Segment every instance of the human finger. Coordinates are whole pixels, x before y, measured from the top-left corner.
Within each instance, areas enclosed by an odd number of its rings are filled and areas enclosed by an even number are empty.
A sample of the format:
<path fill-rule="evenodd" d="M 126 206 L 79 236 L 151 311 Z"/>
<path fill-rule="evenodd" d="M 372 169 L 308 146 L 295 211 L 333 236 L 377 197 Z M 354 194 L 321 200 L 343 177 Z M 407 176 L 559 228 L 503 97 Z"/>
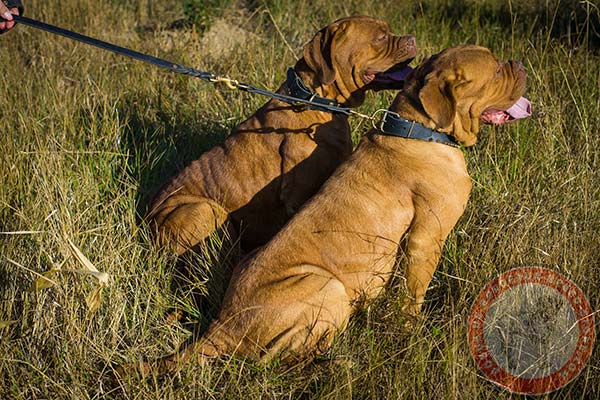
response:
<path fill-rule="evenodd" d="M 6 22 L 6 30 L 10 30 L 15 24 L 15 22 L 12 16 L 13 15 L 19 15 L 19 11 L 17 7 L 13 7 L 9 12 L 10 15 L 11 13 L 10 20 Z"/>
<path fill-rule="evenodd" d="M 9 21 L 13 20 L 12 14 L 6 6 L 1 0 L 0 2 L 0 16 L 6 20 Z"/>
<path fill-rule="evenodd" d="M 13 28 L 15 24 L 15 22 L 13 18 L 13 14 L 19 15 L 19 11 L 17 7 L 13 7 L 10 11 L 4 4 L 1 0 L 0 1 L 0 34 L 5 32 Z"/>

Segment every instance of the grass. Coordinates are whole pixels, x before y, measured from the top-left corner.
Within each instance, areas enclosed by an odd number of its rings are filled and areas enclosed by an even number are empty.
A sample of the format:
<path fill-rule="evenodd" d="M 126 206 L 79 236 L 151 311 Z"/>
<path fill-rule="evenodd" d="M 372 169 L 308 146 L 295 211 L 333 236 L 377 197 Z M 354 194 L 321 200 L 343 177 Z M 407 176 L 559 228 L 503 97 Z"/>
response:
<path fill-rule="evenodd" d="M 0 133 L 0 313 L 0 399 L 192 398 L 365 399 L 402 398 L 432 399 L 519 398 L 484 380 L 468 353 L 465 324 L 472 301 L 488 280 L 513 267 L 539 265 L 560 271 L 579 285 L 596 308 L 600 301 L 600 158 L 600 56 L 598 44 L 598 8 L 589 2 L 539 0 L 522 5 L 500 0 L 431 0 L 418 3 L 391 1 L 298 2 L 283 0 L 235 2 L 166 1 L 134 1 L 108 2 L 64 0 L 58 8 L 48 2 L 28 0 L 26 15 L 145 52 L 275 90 L 313 32 L 339 17 L 359 13 L 387 18 L 396 32 L 416 34 L 422 58 L 453 44 L 474 43 L 490 47 L 499 57 L 521 59 L 529 72 L 528 95 L 536 109 L 534 117 L 509 126 L 483 129 L 478 146 L 464 152 L 475 184 L 467 210 L 448 240 L 424 310 L 425 317 L 411 332 L 403 328 L 401 278 L 395 279 L 381 298 L 359 307 L 346 332 L 339 336 L 329 354 L 316 362 L 290 367 L 275 364 L 264 366 L 233 359 L 206 368 L 183 371 L 180 376 L 146 381 L 134 378 L 117 391 L 108 384 L 112 364 L 169 354 L 191 335 L 185 324 L 166 321 L 165 314 L 181 302 L 203 323 L 214 314 L 222 291 L 222 277 L 239 255 L 236 246 L 216 239 L 192 260 L 196 277 L 176 290 L 176 263 L 170 256 L 152 246 L 140 217 L 151 194 L 166 178 L 226 136 L 228 132 L 266 100 L 222 89 L 23 26 L 1 37 Z M 66 271 L 49 275 L 55 285 L 39 291 L 27 290 L 41 274 L 52 269 L 79 270 L 83 268 L 73 255 L 69 239 L 112 281 L 103 288 L 98 310 L 91 312 L 85 300 L 99 285 L 94 277 Z M 600 398 L 600 356 L 596 350 L 582 374 L 565 388 L 544 397 L 552 399 Z M 395 93 L 372 94 L 360 111 L 367 112 L 389 105 Z M 187 296 L 191 290 L 209 295 L 205 305 L 195 309 Z M 247 41 L 239 47 L 218 37 L 238 38 L 241 28 Z M 232 31 L 210 36 L 210 28 L 218 23 Z M 369 125 L 352 119 L 357 139 Z"/>

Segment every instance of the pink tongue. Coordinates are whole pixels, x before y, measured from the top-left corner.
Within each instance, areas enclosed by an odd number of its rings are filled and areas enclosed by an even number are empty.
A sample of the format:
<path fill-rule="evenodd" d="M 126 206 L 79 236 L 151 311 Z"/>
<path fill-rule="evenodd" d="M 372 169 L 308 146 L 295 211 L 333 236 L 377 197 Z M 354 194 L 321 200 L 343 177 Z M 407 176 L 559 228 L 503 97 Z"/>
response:
<path fill-rule="evenodd" d="M 521 97 L 513 106 L 506 110 L 487 110 L 482 114 L 481 118 L 484 122 L 497 125 L 528 117 L 531 115 L 531 103 L 525 97 Z"/>
<path fill-rule="evenodd" d="M 523 97 L 521 97 L 515 104 L 506 111 L 513 119 L 520 119 L 528 117 L 532 115 L 531 108 L 531 104 L 529 100 Z"/>
<path fill-rule="evenodd" d="M 404 81 L 406 77 L 413 70 L 410 66 L 406 66 L 401 69 L 390 72 L 383 72 L 376 74 L 374 82 L 387 83 L 391 83 L 395 82 Z"/>

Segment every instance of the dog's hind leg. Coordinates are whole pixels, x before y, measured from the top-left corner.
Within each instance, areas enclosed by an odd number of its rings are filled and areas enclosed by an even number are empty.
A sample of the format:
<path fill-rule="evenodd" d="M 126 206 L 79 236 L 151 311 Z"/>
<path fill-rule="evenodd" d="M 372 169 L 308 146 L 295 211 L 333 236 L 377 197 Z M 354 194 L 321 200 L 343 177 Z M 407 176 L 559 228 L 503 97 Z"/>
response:
<path fill-rule="evenodd" d="M 228 226 L 228 212 L 223 207 L 213 200 L 204 197 L 192 195 L 173 195 L 160 205 L 159 209 L 153 211 L 150 215 L 150 223 L 157 232 L 158 243 L 162 246 L 173 246 L 179 256 L 204 240 L 212 233 L 220 228 L 233 229 Z"/>

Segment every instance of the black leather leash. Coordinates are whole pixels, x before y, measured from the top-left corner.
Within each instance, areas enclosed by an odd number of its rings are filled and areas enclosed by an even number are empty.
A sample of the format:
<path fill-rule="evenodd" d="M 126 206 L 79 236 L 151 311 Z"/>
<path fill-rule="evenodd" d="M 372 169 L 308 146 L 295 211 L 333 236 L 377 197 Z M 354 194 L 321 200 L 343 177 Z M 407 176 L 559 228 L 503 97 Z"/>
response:
<path fill-rule="evenodd" d="M 122 55 L 139 60 L 164 68 L 169 69 L 174 72 L 181 74 L 189 75 L 195 77 L 208 81 L 214 77 L 211 73 L 201 71 L 187 67 L 162 59 L 145 54 L 100 40 L 49 24 L 39 21 L 18 15 L 13 15 L 13 19 L 18 22 L 39 29 L 56 34 L 116 53 Z"/>
<path fill-rule="evenodd" d="M 372 116 L 361 114 L 346 107 L 342 107 L 334 100 L 318 96 L 309 90 L 292 68 L 288 70 L 286 81 L 289 95 L 277 93 L 229 78 L 216 76 L 209 72 L 202 71 L 116 45 L 36 20 L 18 15 L 13 15 L 14 21 L 75 40 L 128 57 L 132 58 L 164 68 L 176 73 L 190 76 L 214 83 L 225 83 L 230 89 L 236 89 L 280 100 L 293 105 L 305 105 L 316 110 L 347 115 L 355 115 L 366 119 L 375 120 L 375 114 L 382 111 L 384 114 L 378 128 L 382 134 L 423 140 L 425 141 L 441 143 L 455 147 L 459 147 L 458 143 L 450 136 L 430 129 L 416 122 L 406 120 L 395 113 L 388 110 L 379 110 Z"/>
<path fill-rule="evenodd" d="M 190 76 L 214 83 L 220 82 L 225 83 L 230 89 L 236 89 L 280 100 L 293 105 L 305 105 L 317 110 L 334 113 L 338 113 L 346 115 L 360 115 L 349 108 L 340 106 L 336 101 L 312 95 L 302 98 L 294 96 L 294 92 L 287 95 L 273 92 L 245 83 L 239 82 L 233 79 L 216 76 L 209 72 L 201 71 L 166 60 L 145 54 L 65 29 L 29 18 L 18 15 L 13 15 L 14 21 L 55 34 L 56 34 L 125 56 L 149 63 L 156 66 L 171 70 L 173 72 Z M 288 79 L 290 79 L 289 72 Z"/>

